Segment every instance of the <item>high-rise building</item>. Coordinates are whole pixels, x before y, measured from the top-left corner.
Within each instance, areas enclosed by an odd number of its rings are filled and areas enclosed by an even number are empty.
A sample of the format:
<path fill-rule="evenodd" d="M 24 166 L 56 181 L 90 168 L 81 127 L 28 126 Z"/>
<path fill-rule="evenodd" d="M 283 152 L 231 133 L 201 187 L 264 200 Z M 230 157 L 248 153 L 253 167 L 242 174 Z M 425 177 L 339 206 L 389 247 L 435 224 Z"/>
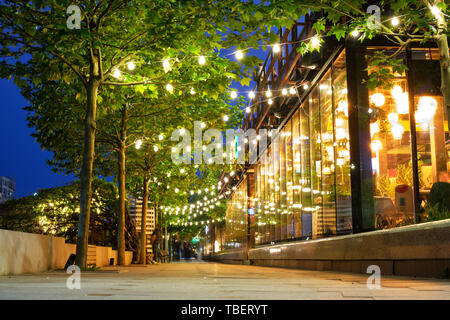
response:
<path fill-rule="evenodd" d="M 8 177 L 0 176 L 0 203 L 4 203 L 8 200 L 14 199 L 15 191 L 15 181 L 12 177 Z"/>
<path fill-rule="evenodd" d="M 142 198 L 137 198 L 131 197 L 129 198 L 130 210 L 130 217 L 134 220 L 136 227 L 136 232 L 140 240 L 141 229 L 143 227 L 141 226 L 142 212 Z M 149 203 L 147 208 L 146 227 L 145 227 L 147 247 L 146 251 L 149 255 L 151 252 L 151 235 L 155 228 L 156 223 L 155 214 L 155 210 L 153 206 Z"/>

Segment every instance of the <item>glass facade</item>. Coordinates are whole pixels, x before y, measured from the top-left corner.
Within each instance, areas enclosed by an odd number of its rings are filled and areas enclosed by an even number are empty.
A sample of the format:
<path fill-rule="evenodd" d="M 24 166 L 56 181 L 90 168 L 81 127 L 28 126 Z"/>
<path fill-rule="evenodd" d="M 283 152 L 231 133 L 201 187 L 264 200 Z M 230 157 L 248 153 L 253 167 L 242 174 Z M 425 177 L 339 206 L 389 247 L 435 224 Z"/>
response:
<path fill-rule="evenodd" d="M 348 121 L 348 107 L 346 92 L 345 55 L 343 52 L 334 62 L 314 88 L 309 96 L 286 123 L 261 157 L 255 169 L 256 191 L 257 202 L 255 219 L 256 223 L 255 241 L 256 245 L 296 239 L 313 239 L 351 232 L 351 201 Z"/>
<path fill-rule="evenodd" d="M 440 92 L 439 53 L 434 49 L 413 49 L 411 59 L 414 82 L 408 83 L 411 74 L 395 74 L 390 87 L 370 89 L 363 83 L 356 82 L 353 73 L 358 72 L 364 73 L 360 65 L 350 60 L 350 50 L 348 62 L 345 49 L 330 60 L 299 105 L 270 137 L 268 147 L 260 154 L 257 164 L 252 166 L 252 193 L 249 199 L 255 209 L 252 218 L 252 232 L 256 246 L 292 240 L 308 240 L 340 235 L 356 232 L 396 227 L 413 223 L 444 219 L 446 214 L 437 213 L 427 203 L 432 187 L 439 182 L 450 182 L 450 137 L 443 97 Z M 247 230 L 247 181 L 242 181 L 227 202 L 226 247 L 241 247 L 246 240 Z M 381 48 L 363 48 L 368 55 Z M 410 89 L 414 96 L 414 104 L 409 103 Z M 362 213 L 360 209 L 369 210 L 369 214 Z M 364 187 L 364 194 L 356 189 Z M 362 224 L 369 227 L 361 229 Z"/>
<path fill-rule="evenodd" d="M 247 227 L 248 229 L 247 213 L 248 205 L 247 181 L 245 177 L 242 182 L 238 185 L 227 202 L 225 220 L 226 218 L 225 229 L 225 249 L 241 248 L 247 243 Z"/>

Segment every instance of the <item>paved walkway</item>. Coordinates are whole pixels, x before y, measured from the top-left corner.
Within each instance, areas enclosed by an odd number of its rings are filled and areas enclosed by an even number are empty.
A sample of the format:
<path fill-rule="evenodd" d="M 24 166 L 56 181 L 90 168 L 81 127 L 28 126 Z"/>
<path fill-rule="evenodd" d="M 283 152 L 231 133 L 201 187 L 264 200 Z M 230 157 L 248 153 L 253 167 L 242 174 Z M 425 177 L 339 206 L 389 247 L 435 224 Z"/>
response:
<path fill-rule="evenodd" d="M 215 299 L 249 299 L 253 300 L 266 299 L 429 299 L 443 299 L 450 300 L 450 280 L 382 276 L 380 289 L 368 289 L 366 283 L 368 275 L 286 269 L 201 262 L 185 262 L 149 266 L 135 265 L 124 267 L 104 267 L 101 271 L 81 273 L 81 290 L 69 290 L 66 286 L 66 280 L 70 276 L 63 271 L 55 271 L 38 274 L 14 276 L 0 276 L 0 299 L 169 299 L 173 300 L 186 299 L 210 300 Z"/>

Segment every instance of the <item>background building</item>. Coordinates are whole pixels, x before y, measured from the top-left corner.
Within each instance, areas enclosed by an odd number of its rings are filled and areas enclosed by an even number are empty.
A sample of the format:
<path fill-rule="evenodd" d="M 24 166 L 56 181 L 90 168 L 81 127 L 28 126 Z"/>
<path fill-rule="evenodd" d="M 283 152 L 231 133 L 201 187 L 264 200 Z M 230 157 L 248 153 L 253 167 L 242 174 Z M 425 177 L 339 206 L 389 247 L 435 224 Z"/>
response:
<path fill-rule="evenodd" d="M 9 177 L 0 176 L 0 203 L 4 203 L 8 200 L 14 199 L 15 191 L 15 181 L 13 178 Z"/>
<path fill-rule="evenodd" d="M 137 237 L 139 240 L 142 228 L 141 222 L 142 218 L 142 198 L 137 199 L 133 197 L 129 197 L 130 211 L 130 216 L 134 220 L 136 227 L 136 231 Z M 156 224 L 155 209 L 149 204 L 147 210 L 147 216 L 146 227 L 145 227 L 147 247 L 146 248 L 147 256 L 152 252 L 151 239 L 151 235 L 155 229 Z"/>

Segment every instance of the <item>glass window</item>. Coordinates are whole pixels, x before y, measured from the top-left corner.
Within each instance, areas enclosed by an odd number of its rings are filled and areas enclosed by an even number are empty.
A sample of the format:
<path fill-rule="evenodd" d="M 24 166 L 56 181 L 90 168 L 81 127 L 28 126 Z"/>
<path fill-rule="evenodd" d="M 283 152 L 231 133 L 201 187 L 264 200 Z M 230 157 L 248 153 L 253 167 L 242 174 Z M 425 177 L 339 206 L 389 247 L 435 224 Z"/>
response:
<path fill-rule="evenodd" d="M 350 233 L 352 229 L 351 177 L 350 170 L 350 146 L 348 126 L 348 111 L 347 88 L 345 51 L 335 61 L 333 67 L 333 92 L 334 106 L 335 128 L 335 152 L 336 160 L 335 164 L 336 184 L 336 207 L 337 211 L 336 224 L 337 234 L 343 234 Z"/>
<path fill-rule="evenodd" d="M 287 199 L 286 176 L 286 148 L 285 144 L 286 140 L 283 129 L 279 135 L 280 160 L 280 193 L 281 225 L 281 240 L 286 240 L 287 236 Z"/>
<path fill-rule="evenodd" d="M 322 196 L 323 206 L 323 236 L 331 236 L 336 234 L 336 214 L 335 191 L 335 147 L 333 115 L 332 99 L 331 70 L 329 70 L 324 76 L 319 85 L 320 99 L 321 147 L 322 177 L 322 189 L 319 191 Z M 345 130 L 345 128 L 341 129 L 344 124 L 340 123 L 344 120 L 340 118 L 336 118 L 336 129 Z"/>
<path fill-rule="evenodd" d="M 406 75 L 397 75 L 393 81 L 391 89 L 379 87 L 369 91 L 369 97 L 370 107 L 369 111 L 372 160 L 372 169 L 375 186 L 375 200 L 374 204 L 375 214 L 375 227 L 381 229 L 395 227 L 413 223 L 414 219 L 413 183 L 409 112 Z"/>
<path fill-rule="evenodd" d="M 292 187 L 293 195 L 293 217 L 295 228 L 295 238 L 299 238 L 302 236 L 301 231 L 301 187 L 300 183 L 301 179 L 301 166 L 300 159 L 301 161 L 300 152 L 300 133 L 299 114 L 299 110 L 292 116 L 292 138 L 293 146 L 293 183 Z"/>
<path fill-rule="evenodd" d="M 313 207 L 312 202 L 311 179 L 312 169 L 311 171 L 310 150 L 310 128 L 309 105 L 309 100 L 306 100 L 302 105 L 300 109 L 300 128 L 301 133 L 300 137 L 301 147 L 301 186 L 302 214 L 302 237 L 309 240 L 312 236 L 312 213 Z"/>
<path fill-rule="evenodd" d="M 284 129 L 284 133 L 286 150 L 286 174 L 287 196 L 288 207 L 287 210 L 287 239 L 293 239 L 297 236 L 295 235 L 296 229 L 293 213 L 293 159 L 292 136 L 292 122 L 293 121 L 289 120 L 286 125 Z"/>

